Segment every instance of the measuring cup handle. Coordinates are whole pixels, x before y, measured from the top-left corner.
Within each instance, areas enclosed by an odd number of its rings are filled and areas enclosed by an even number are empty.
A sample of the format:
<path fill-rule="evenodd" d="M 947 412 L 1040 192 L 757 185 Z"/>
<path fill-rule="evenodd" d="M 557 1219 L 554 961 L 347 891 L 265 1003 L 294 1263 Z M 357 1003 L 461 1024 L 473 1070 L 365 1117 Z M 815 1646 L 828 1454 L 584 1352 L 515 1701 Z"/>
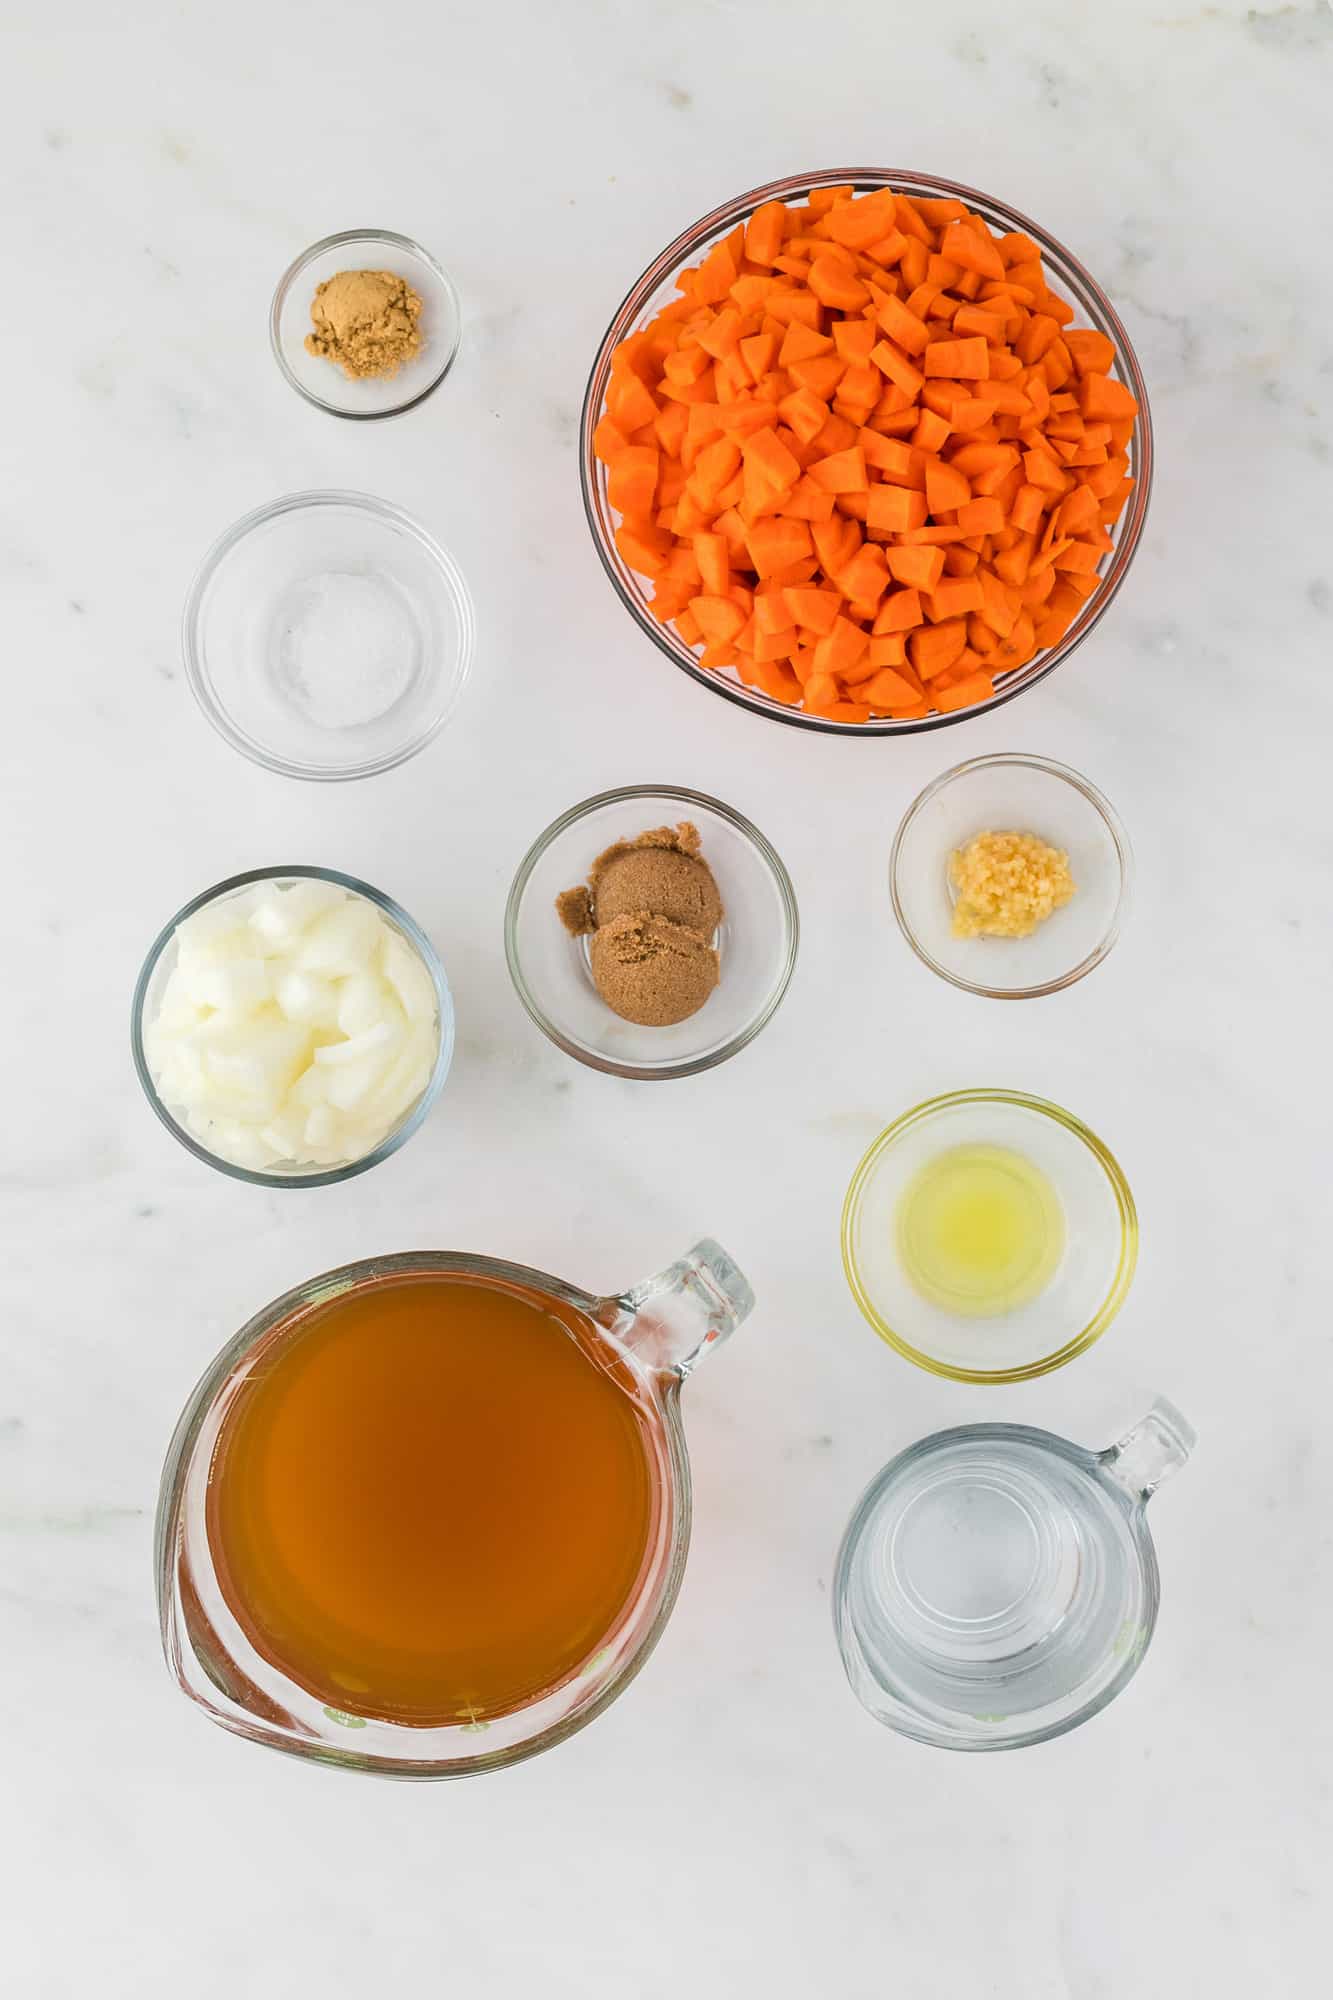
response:
<path fill-rule="evenodd" d="M 1108 1476 L 1137 1502 L 1145 1503 L 1165 1479 L 1186 1462 L 1197 1440 L 1193 1428 L 1170 1401 L 1158 1397 L 1147 1414 L 1118 1443 L 1101 1454 L 1102 1467 Z"/>
<path fill-rule="evenodd" d="M 618 1296 L 612 1303 L 618 1309 L 615 1327 L 617 1338 L 649 1367 L 683 1377 L 689 1374 L 701 1357 L 727 1337 L 749 1314 L 755 1302 L 750 1285 L 728 1254 L 712 1239 L 701 1239 L 681 1259 Z"/>

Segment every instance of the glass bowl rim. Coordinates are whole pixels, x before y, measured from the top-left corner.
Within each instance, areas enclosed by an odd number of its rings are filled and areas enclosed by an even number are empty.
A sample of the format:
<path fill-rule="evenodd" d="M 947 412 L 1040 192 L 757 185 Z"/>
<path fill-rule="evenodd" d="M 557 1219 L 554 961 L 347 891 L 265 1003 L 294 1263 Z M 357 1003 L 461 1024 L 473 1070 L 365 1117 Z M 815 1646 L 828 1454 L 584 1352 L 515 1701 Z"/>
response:
<path fill-rule="evenodd" d="M 779 855 L 759 829 L 740 812 L 713 796 L 692 789 L 664 784 L 635 784 L 600 792 L 566 809 L 536 837 L 518 866 L 506 901 L 504 928 L 505 959 L 516 993 L 534 1024 L 562 1051 L 596 1071 L 635 1081 L 658 1081 L 699 1074 L 737 1054 L 751 1042 L 776 1013 L 790 986 L 799 947 L 799 910 L 792 881 Z M 760 855 L 778 891 L 784 919 L 785 954 L 780 976 L 761 1011 L 725 1043 L 702 1056 L 656 1066 L 619 1062 L 586 1049 L 561 1032 L 538 1004 L 524 977 L 517 939 L 518 918 L 524 894 L 539 859 L 562 833 L 592 812 L 606 806 L 651 797 L 709 811 L 724 820 Z"/>
<path fill-rule="evenodd" d="M 402 765 L 429 745 L 451 719 L 469 678 L 475 644 L 475 611 L 465 577 L 452 555 L 418 519 L 396 504 L 350 488 L 315 488 L 288 493 L 245 512 L 226 528 L 205 552 L 190 583 L 182 613 L 181 648 L 187 679 L 201 712 L 228 745 L 254 763 L 281 776 L 312 782 L 349 782 L 373 776 Z M 318 768 L 275 754 L 241 728 L 216 693 L 203 664 L 198 625 L 205 591 L 232 551 L 256 529 L 282 516 L 336 505 L 369 514 L 401 530 L 420 545 L 436 568 L 459 623 L 459 644 L 456 668 L 447 699 L 428 727 L 395 751 L 340 768 Z"/>
<path fill-rule="evenodd" d="M 277 282 L 270 307 L 269 320 L 270 348 L 284 379 L 308 404 L 338 418 L 356 422 L 372 422 L 403 415 L 429 398 L 448 375 L 461 349 L 462 317 L 458 293 L 447 271 L 419 242 L 399 232 L 374 227 L 339 231 L 308 246 L 288 266 Z M 317 257 L 355 240 L 382 243 L 422 261 L 440 285 L 454 314 L 454 336 L 441 365 L 426 385 L 406 399 L 377 410 L 346 409 L 318 395 L 299 380 L 288 363 L 281 341 L 281 316 L 289 292 L 300 275 Z"/>
<path fill-rule="evenodd" d="M 842 166 L 783 176 L 728 199 L 688 226 L 647 266 L 622 298 L 597 349 L 586 386 L 580 418 L 579 473 L 585 516 L 599 560 L 617 597 L 643 633 L 674 666 L 704 688 L 752 714 L 828 736 L 881 738 L 908 735 L 946 727 L 992 712 L 1045 679 L 1091 635 L 1123 585 L 1141 538 L 1152 489 L 1154 462 L 1153 424 L 1145 379 L 1128 332 L 1105 291 L 1077 257 L 1037 221 L 998 198 L 963 183 L 907 169 Z M 598 471 L 592 450 L 592 430 L 601 412 L 612 349 L 648 301 L 703 244 L 768 200 L 783 200 L 810 190 L 846 184 L 859 190 L 891 187 L 909 194 L 959 199 L 1002 216 L 1010 229 L 1029 234 L 1045 255 L 1067 267 L 1095 303 L 1098 330 L 1106 332 L 1115 345 L 1117 369 L 1137 399 L 1135 485 L 1100 588 L 1059 642 L 1040 653 L 984 703 L 907 722 L 886 718 L 851 724 L 808 715 L 725 680 L 679 653 L 638 593 L 631 593 L 618 574 L 594 499 Z"/>
<path fill-rule="evenodd" d="M 233 875 L 192 897 L 163 927 L 148 950 L 136 980 L 131 1003 L 130 1041 L 135 1071 L 151 1109 L 173 1137 L 195 1157 L 221 1173 L 251 1185 L 284 1189 L 302 1189 L 336 1184 L 356 1177 L 391 1156 L 420 1128 L 438 1098 L 451 1067 L 455 1035 L 455 1018 L 452 995 L 441 959 L 423 929 L 393 898 L 361 879 L 338 870 L 305 864 L 256 868 Z M 327 881 L 362 896 L 390 918 L 417 951 L 435 989 L 440 1040 L 431 1076 L 415 1106 L 369 1153 L 345 1165 L 308 1174 L 283 1175 L 243 1167 L 211 1153 L 168 1109 L 156 1088 L 144 1047 L 144 1009 L 154 972 L 180 924 L 200 909 L 231 892 L 266 881 L 295 879 Z"/>
<path fill-rule="evenodd" d="M 893 837 L 888 866 L 890 897 L 896 921 L 903 936 L 923 965 L 958 989 L 987 999 L 1014 1000 L 1047 996 L 1071 986 L 1102 962 L 1118 940 L 1131 904 L 1134 871 L 1132 846 L 1121 818 L 1099 787 L 1071 767 L 1033 752 L 993 752 L 965 760 L 942 772 L 917 795 L 904 814 Z M 1118 888 L 1112 916 L 1098 944 L 1068 971 L 1045 981 L 1021 987 L 996 987 L 963 978 L 936 959 L 914 934 L 903 909 L 899 891 L 900 852 L 916 818 L 935 796 L 965 774 L 994 766 L 1031 768 L 1070 784 L 1095 809 L 1108 831 L 1118 864 Z"/>
<path fill-rule="evenodd" d="M 1071 1361 L 1094 1344 L 1117 1316 L 1130 1287 L 1137 1263 L 1139 1230 L 1135 1201 L 1122 1168 L 1110 1149 L 1082 1120 L 1052 1101 L 1021 1090 L 979 1086 L 947 1092 L 911 1107 L 882 1130 L 859 1160 L 843 1202 L 840 1232 L 844 1276 L 861 1313 L 877 1334 L 906 1359 L 938 1377 L 980 1385 L 1004 1384 L 1036 1379 Z M 1107 1292 L 1087 1325 L 1047 1356 L 1009 1368 L 989 1370 L 971 1369 L 942 1361 L 911 1344 L 884 1320 L 862 1280 L 854 1245 L 854 1232 L 866 1188 L 883 1155 L 910 1129 L 946 1110 L 969 1104 L 1007 1104 L 1055 1121 L 1083 1144 L 1101 1168 L 1115 1200 L 1120 1224 L 1120 1245 L 1116 1269 Z"/>

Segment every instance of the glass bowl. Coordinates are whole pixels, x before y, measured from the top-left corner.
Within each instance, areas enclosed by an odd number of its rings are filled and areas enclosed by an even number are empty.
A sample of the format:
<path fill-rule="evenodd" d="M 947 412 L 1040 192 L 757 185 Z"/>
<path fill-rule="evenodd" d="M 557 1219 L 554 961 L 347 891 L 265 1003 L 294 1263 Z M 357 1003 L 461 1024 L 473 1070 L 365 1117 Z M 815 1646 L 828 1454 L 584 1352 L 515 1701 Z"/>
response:
<path fill-rule="evenodd" d="M 796 957 L 799 929 L 796 899 L 787 871 L 771 845 L 749 821 L 725 803 L 690 790 L 663 786 L 631 786 L 597 795 L 569 809 L 540 835 L 521 863 L 510 891 L 505 918 L 505 955 L 518 996 L 537 1026 L 566 1053 L 602 1072 L 645 1081 L 695 1074 L 722 1062 L 746 1046 L 772 1017 L 788 988 Z M 695 823 L 701 836 L 701 854 L 717 880 L 725 914 L 713 940 L 720 956 L 720 981 L 701 1009 L 688 1019 L 668 1027 L 643 1027 L 619 1018 L 599 997 L 590 970 L 586 939 L 570 936 L 556 914 L 556 896 L 586 880 L 592 861 L 615 841 L 682 820 Z"/>
<path fill-rule="evenodd" d="M 1138 1227 L 1133 1197 L 1120 1167 L 1104 1144 L 1074 1116 L 1049 1101 L 1005 1089 L 966 1089 L 931 1100 L 908 1111 L 881 1133 L 856 1168 L 841 1215 L 845 1273 L 860 1309 L 875 1330 L 904 1357 L 934 1374 L 972 1383 L 1017 1382 L 1046 1374 L 1082 1353 L 1105 1331 L 1124 1301 L 1137 1261 Z M 956 1147 L 996 1147 L 1020 1154 L 1046 1175 L 1064 1212 L 1064 1243 L 1059 1263 L 1038 1295 L 1004 1313 L 984 1318 L 954 1313 L 924 1297 L 911 1283 L 896 1253 L 896 1219 L 901 1195 L 929 1162 Z"/>
<path fill-rule="evenodd" d="M 398 1150 L 421 1126 L 440 1092 L 450 1067 L 454 1042 L 454 1009 L 443 965 L 425 933 L 400 906 L 373 886 L 335 870 L 298 865 L 245 871 L 201 892 L 176 913 L 151 945 L 136 983 L 131 1010 L 131 1050 L 136 1071 L 151 1108 L 168 1131 L 194 1156 L 223 1173 L 250 1184 L 278 1188 L 323 1186 L 347 1180 L 370 1169 Z M 157 1014 L 165 986 L 177 962 L 177 927 L 204 908 L 219 904 L 257 885 L 270 883 L 282 887 L 304 880 L 333 884 L 369 902 L 398 934 L 427 972 L 436 993 L 438 1045 L 429 1082 L 392 1128 L 369 1152 L 334 1166 L 263 1170 L 242 1166 L 209 1150 L 159 1095 L 148 1057 L 145 1030 Z"/>
<path fill-rule="evenodd" d="M 1143 376 L 1127 334 L 1108 298 L 1079 261 L 1035 221 L 989 196 L 964 185 L 902 170 L 844 167 L 790 176 L 739 195 L 699 220 L 669 244 L 633 285 L 606 331 L 591 371 L 580 422 L 580 473 L 586 515 L 600 559 L 616 593 L 645 634 L 679 668 L 704 687 L 753 712 L 795 726 L 843 736 L 877 736 L 941 728 L 998 707 L 1050 674 L 1091 632 L 1110 605 L 1126 575 L 1142 532 L 1151 489 L 1153 458 L 1152 424 Z M 1128 453 L 1135 486 L 1121 519 L 1111 531 L 1115 545 L 1102 570 L 1103 583 L 1058 642 L 1000 680 L 991 699 L 967 708 L 914 720 L 877 719 L 862 723 L 841 722 L 799 712 L 741 683 L 733 669 L 707 670 L 699 665 L 698 652 L 652 614 L 646 580 L 628 566 L 616 548 L 605 471 L 593 452 L 593 431 L 602 412 L 615 346 L 646 323 L 674 294 L 674 277 L 767 200 L 791 201 L 815 188 L 846 183 L 863 192 L 887 186 L 906 194 L 960 199 L 999 232 L 1023 231 L 1039 245 L 1054 288 L 1074 305 L 1080 322 L 1107 335 L 1116 350 L 1115 373 L 1138 399 L 1139 415 Z"/>
<path fill-rule="evenodd" d="M 411 516 L 389 503 L 355 492 L 315 491 L 288 495 L 253 511 L 234 524 L 208 552 L 192 583 L 184 609 L 182 643 L 187 678 L 205 716 L 232 747 L 272 772 L 315 781 L 356 779 L 390 769 L 416 754 L 441 730 L 456 705 L 470 669 L 475 629 L 470 594 L 449 553 Z"/>
<path fill-rule="evenodd" d="M 461 317 L 457 293 L 447 273 L 419 244 L 395 232 L 371 229 L 341 232 L 313 244 L 290 265 L 278 283 L 269 315 L 272 352 L 285 379 L 307 402 L 338 417 L 365 421 L 400 415 L 428 398 L 445 378 L 457 355 L 461 334 Z M 422 299 L 422 349 L 393 376 L 351 380 L 327 358 L 309 353 L 303 342 L 312 329 L 310 308 L 317 286 L 343 270 L 388 270 L 405 279 Z"/>
<path fill-rule="evenodd" d="M 1086 778 L 1055 761 L 1023 754 L 999 754 L 968 761 L 945 772 L 921 793 L 905 814 L 894 840 L 888 869 L 894 914 L 910 946 L 932 971 L 965 991 L 1000 999 L 1036 997 L 1070 986 L 1103 961 L 1118 938 L 1129 904 L 1133 868 L 1129 837 L 1110 803 Z M 1030 833 L 1067 853 L 1076 893 L 1025 938 L 955 937 L 951 927 L 955 895 L 947 869 L 952 852 L 986 830 Z"/>

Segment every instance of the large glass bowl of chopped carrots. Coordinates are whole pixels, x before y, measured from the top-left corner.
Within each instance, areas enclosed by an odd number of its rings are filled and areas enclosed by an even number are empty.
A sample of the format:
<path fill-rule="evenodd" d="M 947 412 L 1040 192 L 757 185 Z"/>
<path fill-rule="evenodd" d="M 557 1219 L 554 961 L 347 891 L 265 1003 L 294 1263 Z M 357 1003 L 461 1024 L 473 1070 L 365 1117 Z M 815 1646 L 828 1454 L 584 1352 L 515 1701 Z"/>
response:
<path fill-rule="evenodd" d="M 997 706 L 1043 679 L 1092 632 L 1125 578 L 1146 518 L 1152 475 L 1151 420 L 1141 371 L 1119 316 L 1084 266 L 1035 222 L 991 197 L 957 184 L 896 170 L 837 169 L 778 180 L 723 204 L 673 241 L 635 283 L 607 330 L 592 370 L 581 418 L 581 477 L 587 517 L 604 567 L 622 602 L 663 653 L 700 684 L 759 714 L 831 734 L 878 735 L 940 727 Z"/>

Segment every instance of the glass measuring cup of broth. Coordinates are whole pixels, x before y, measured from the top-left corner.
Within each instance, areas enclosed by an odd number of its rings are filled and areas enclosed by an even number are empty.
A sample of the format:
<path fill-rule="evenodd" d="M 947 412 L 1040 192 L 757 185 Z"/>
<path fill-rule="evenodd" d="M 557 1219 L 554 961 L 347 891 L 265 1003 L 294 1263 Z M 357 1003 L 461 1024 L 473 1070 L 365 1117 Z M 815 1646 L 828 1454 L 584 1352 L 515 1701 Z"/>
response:
<path fill-rule="evenodd" d="M 1186 1461 L 1195 1432 L 1170 1402 L 1160 1399 L 1117 1444 L 1095 1453 L 1042 1430 L 1001 1423 L 959 1427 L 925 1438 L 890 1460 L 859 1501 L 840 1549 L 834 1587 L 834 1618 L 839 1647 L 852 1689 L 875 1719 L 923 1744 L 966 1751 L 1009 1749 L 1055 1737 L 1089 1719 L 1121 1692 L 1142 1661 L 1155 1628 L 1159 1599 L 1158 1566 L 1144 1510 L 1160 1484 Z"/>
<path fill-rule="evenodd" d="M 635 1675 L 662 1631 L 681 1583 L 690 1530 L 690 1483 L 678 1391 L 698 1360 L 748 1316 L 754 1295 L 724 1250 L 704 1239 L 675 1264 L 621 1294 L 600 1299 L 545 1273 L 467 1253 L 409 1253 L 350 1264 L 299 1286 L 260 1311 L 218 1356 L 192 1395 L 166 1456 L 157 1520 L 157 1586 L 164 1655 L 180 1687 L 217 1723 L 250 1740 L 336 1765 L 400 1776 L 452 1777 L 499 1767 L 549 1747 L 593 1719 Z"/>

